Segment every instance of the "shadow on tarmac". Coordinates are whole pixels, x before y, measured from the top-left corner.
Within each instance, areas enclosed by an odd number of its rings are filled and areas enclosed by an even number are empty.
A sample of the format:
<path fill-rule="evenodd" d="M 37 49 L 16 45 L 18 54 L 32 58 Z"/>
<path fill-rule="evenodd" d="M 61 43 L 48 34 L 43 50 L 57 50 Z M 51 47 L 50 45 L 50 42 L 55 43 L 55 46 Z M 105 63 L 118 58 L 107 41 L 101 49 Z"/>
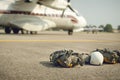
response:
<path fill-rule="evenodd" d="M 41 64 L 46 67 L 49 68 L 63 68 L 59 66 L 54 66 L 51 62 L 47 61 L 42 61 L 38 64 Z"/>

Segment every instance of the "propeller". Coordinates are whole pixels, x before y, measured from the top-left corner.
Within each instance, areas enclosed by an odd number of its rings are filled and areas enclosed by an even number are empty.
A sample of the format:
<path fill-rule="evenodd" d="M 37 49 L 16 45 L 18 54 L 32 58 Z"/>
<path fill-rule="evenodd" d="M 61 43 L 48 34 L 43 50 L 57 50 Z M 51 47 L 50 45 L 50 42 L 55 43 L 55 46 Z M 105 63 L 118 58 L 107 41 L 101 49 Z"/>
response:
<path fill-rule="evenodd" d="M 65 9 L 64 9 L 62 13 L 62 17 L 63 17 L 65 10 L 68 8 L 77 15 L 79 14 L 74 10 L 70 4 L 70 0 L 67 0 L 68 4 Z"/>

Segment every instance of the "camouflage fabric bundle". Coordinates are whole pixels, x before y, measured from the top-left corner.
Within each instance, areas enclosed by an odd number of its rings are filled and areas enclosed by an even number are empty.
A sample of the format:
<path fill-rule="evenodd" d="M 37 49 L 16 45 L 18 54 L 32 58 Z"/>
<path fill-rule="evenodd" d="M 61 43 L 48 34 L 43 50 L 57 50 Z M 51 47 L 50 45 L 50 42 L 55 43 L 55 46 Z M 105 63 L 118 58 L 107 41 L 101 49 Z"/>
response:
<path fill-rule="evenodd" d="M 83 53 L 81 54 L 84 64 L 90 64 L 90 54 L 87 53 Z"/>
<path fill-rule="evenodd" d="M 118 58 L 117 60 L 120 64 L 120 51 L 118 50 L 114 50 L 113 52 L 117 54 Z"/>
<path fill-rule="evenodd" d="M 106 63 L 110 63 L 114 64 L 119 62 L 120 64 L 120 52 L 118 50 L 114 50 L 112 51 L 108 49 L 104 48 L 106 49 L 101 50 L 103 49 L 97 49 L 94 51 L 98 51 L 102 53 L 104 58 L 104 62 Z"/>
<path fill-rule="evenodd" d="M 79 64 L 82 66 L 83 66 L 83 60 L 80 54 L 78 53 L 74 53 L 73 50 L 61 50 L 53 52 L 50 56 L 50 62 L 54 62 L 52 63 L 56 66 L 60 66 L 68 68 L 73 67 Z"/>

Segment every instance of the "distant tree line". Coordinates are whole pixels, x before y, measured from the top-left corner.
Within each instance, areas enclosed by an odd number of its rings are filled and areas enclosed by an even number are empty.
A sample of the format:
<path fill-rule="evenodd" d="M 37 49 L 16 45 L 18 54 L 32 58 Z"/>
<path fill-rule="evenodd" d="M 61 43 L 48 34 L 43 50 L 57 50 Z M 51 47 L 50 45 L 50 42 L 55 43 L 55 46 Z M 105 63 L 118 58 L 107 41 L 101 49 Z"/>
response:
<path fill-rule="evenodd" d="M 97 31 L 101 32 L 113 32 L 113 28 L 111 24 L 106 24 L 105 26 L 103 25 L 98 26 L 98 29 L 99 28 L 102 29 Z M 97 26 L 93 25 L 94 26 L 89 25 L 91 26 L 86 26 L 86 28 L 94 28 L 92 29 L 97 28 Z M 120 25 L 118 25 L 117 29 L 120 33 Z"/>
<path fill-rule="evenodd" d="M 105 28 L 104 26 L 104 31 L 107 32 L 113 32 L 113 29 L 111 24 L 106 24 Z"/>

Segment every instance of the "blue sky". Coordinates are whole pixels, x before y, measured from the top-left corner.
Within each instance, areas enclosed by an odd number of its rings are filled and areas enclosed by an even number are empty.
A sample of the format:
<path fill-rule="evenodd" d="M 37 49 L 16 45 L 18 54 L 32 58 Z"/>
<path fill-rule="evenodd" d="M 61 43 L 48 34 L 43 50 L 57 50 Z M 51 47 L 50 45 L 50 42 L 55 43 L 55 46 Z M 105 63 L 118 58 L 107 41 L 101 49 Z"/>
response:
<path fill-rule="evenodd" d="M 80 14 L 84 16 L 89 26 L 90 25 L 94 25 L 98 26 L 100 25 L 113 24 L 111 25 L 115 28 L 117 28 L 118 25 L 120 25 L 120 0 L 71 0 L 71 3 L 72 7 L 78 10 Z"/>

